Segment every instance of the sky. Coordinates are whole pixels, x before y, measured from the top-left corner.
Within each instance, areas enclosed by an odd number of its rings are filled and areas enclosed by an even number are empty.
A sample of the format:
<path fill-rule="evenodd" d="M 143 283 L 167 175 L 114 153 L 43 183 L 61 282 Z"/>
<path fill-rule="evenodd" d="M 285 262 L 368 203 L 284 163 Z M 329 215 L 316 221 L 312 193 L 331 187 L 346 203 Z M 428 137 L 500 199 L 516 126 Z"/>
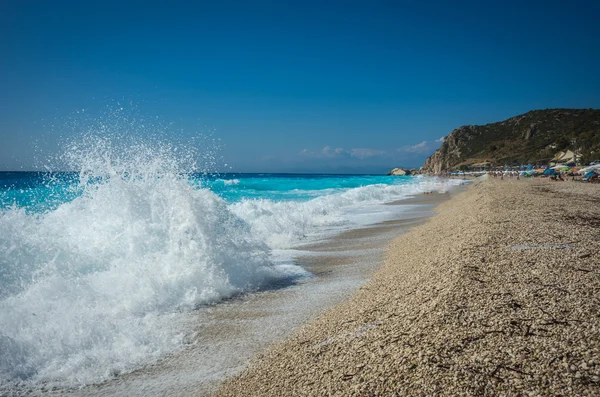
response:
<path fill-rule="evenodd" d="M 132 2 L 125 0 L 96 2 L 3 0 L 0 4 L 0 170 L 29 170 L 42 168 L 45 159 L 63 150 L 65 140 L 77 138 L 89 125 L 120 117 L 114 113 L 127 112 L 129 120 L 146 120 L 125 131 L 143 140 L 150 122 L 168 138 L 178 142 L 197 142 L 194 136 L 209 136 L 218 148 L 217 171 L 252 172 L 382 173 L 394 167 L 418 167 L 441 144 L 441 139 L 459 126 L 500 121 L 537 108 L 600 108 L 600 1 L 562 1 L 262 1 Z"/>

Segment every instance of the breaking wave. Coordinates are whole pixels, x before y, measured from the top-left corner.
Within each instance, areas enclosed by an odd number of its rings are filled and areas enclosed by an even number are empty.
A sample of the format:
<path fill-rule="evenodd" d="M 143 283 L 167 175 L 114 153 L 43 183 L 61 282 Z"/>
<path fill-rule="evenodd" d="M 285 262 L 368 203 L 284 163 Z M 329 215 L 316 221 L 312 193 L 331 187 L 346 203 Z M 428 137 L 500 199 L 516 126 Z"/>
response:
<path fill-rule="evenodd" d="M 182 334 L 173 324 L 179 313 L 246 291 L 254 290 L 274 280 L 302 275 L 304 270 L 295 266 L 274 266 L 269 259 L 269 247 L 254 235 L 248 223 L 230 211 L 226 202 L 208 189 L 189 183 L 189 172 L 193 170 L 193 153 L 186 154 L 169 145 L 137 145 L 117 150 L 110 140 L 90 137 L 82 143 L 69 145 L 63 159 L 70 167 L 79 169 L 78 181 L 68 188 L 48 181 L 47 191 L 70 191 L 76 197 L 51 209 L 38 212 L 15 206 L 0 211 L 0 368 L 0 381 L 24 380 L 76 385 L 99 381 L 182 346 Z"/>

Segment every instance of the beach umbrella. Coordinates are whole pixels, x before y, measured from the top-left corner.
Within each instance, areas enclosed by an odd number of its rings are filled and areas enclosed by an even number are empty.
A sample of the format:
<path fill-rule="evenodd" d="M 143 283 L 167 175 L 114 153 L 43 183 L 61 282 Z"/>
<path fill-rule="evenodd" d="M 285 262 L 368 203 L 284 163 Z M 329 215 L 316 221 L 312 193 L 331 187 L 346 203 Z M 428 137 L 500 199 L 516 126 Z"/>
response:
<path fill-rule="evenodd" d="M 550 168 L 548 169 L 546 169 L 543 173 L 543 175 L 555 175 L 556 173 L 556 171 L 554 169 Z"/>
<path fill-rule="evenodd" d="M 578 172 L 582 174 L 589 173 L 587 172 L 594 171 L 600 171 L 600 164 L 595 165 L 591 166 L 579 170 Z"/>
<path fill-rule="evenodd" d="M 584 178 L 588 179 L 594 176 L 595 174 L 594 170 L 589 172 L 584 175 Z"/>

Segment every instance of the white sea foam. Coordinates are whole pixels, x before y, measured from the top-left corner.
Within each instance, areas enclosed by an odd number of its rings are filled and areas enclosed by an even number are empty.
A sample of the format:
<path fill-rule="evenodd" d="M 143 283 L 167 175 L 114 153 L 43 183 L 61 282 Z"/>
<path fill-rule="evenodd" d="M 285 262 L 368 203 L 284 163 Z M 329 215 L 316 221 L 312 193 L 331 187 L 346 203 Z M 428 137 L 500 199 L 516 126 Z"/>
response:
<path fill-rule="evenodd" d="M 276 201 L 265 199 L 245 199 L 240 202 L 230 205 L 230 210 L 249 224 L 253 235 L 265 242 L 272 248 L 284 249 L 309 240 L 330 235 L 343 229 L 377 223 L 391 218 L 397 214 L 398 208 L 381 205 L 383 204 L 432 191 L 444 193 L 452 186 L 462 182 L 457 180 L 442 180 L 431 178 L 415 178 L 408 183 L 395 185 L 377 184 L 344 190 L 332 189 L 327 193 L 308 201 Z"/>
<path fill-rule="evenodd" d="M 138 145 L 116 155 L 106 139 L 71 147 L 65 160 L 81 169 L 80 197 L 43 214 L 30 214 L 22 209 L 13 208 L 0 212 L 0 357 L 0 383 L 21 380 L 32 382 L 40 381 L 73 386 L 99 381 L 182 346 L 182 337 L 176 325 L 178 313 L 242 292 L 255 289 L 273 280 L 302 275 L 304 270 L 296 266 L 274 266 L 270 260 L 268 246 L 254 236 L 248 224 L 231 212 L 224 201 L 207 189 L 194 187 L 186 181 L 174 149 L 167 146 L 152 147 Z"/>
<path fill-rule="evenodd" d="M 230 180 L 223 180 L 224 185 L 237 185 L 241 182 L 240 181 L 239 179 L 232 179 Z"/>

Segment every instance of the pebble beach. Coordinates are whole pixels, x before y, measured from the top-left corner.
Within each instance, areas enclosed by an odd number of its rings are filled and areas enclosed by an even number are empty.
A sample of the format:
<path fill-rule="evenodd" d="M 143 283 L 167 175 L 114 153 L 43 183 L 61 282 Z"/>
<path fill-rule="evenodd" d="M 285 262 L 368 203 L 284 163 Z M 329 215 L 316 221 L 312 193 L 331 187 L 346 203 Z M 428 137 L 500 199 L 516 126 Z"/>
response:
<path fill-rule="evenodd" d="M 573 182 L 551 182 L 545 179 L 525 180 L 505 180 L 485 179 L 438 206 L 436 215 L 388 244 L 384 265 L 352 297 L 296 330 L 289 339 L 276 344 L 252 359 L 245 372 L 223 383 L 215 396 L 296 396 L 397 395 L 401 396 L 462 395 L 547 395 L 600 396 L 600 186 Z"/>

